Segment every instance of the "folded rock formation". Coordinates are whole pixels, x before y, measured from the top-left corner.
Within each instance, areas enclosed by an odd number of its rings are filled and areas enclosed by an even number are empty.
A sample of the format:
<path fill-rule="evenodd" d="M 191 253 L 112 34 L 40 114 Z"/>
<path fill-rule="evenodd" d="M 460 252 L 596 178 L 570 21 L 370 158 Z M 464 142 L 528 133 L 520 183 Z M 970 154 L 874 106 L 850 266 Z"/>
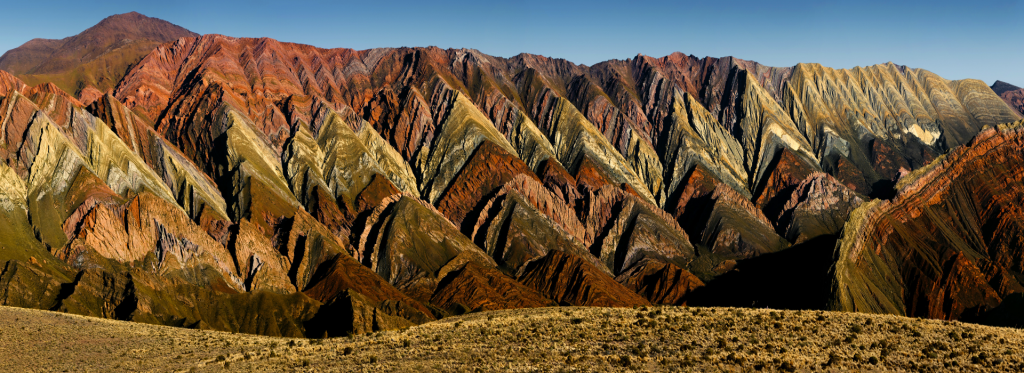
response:
<path fill-rule="evenodd" d="M 564 305 L 621 307 L 688 302 L 830 308 L 954 319 L 983 318 L 1023 291 L 1019 218 L 1022 137 L 1012 89 L 990 88 L 975 80 L 947 81 L 927 71 L 890 64 L 835 70 L 811 63 L 779 68 L 733 58 L 698 58 L 677 53 L 659 59 L 643 55 L 586 66 L 528 53 L 501 59 L 469 49 L 409 48 L 325 49 L 273 40 L 189 34 L 152 48 L 109 92 L 83 87 L 77 99 L 53 83 L 29 85 L 5 71 L 0 73 L 0 303 L 160 324 L 273 335 L 323 337 L 401 328 L 454 314 L 487 310 Z M 806 298 L 758 303 L 776 282 L 809 290 Z M 800 279 L 832 279 L 834 286 L 811 286 Z"/>

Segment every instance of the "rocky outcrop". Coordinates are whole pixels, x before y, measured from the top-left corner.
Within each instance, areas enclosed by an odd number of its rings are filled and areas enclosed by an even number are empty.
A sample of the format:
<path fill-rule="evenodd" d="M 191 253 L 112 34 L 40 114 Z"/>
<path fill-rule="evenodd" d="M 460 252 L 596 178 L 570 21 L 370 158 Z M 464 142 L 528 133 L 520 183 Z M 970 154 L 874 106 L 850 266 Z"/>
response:
<path fill-rule="evenodd" d="M 785 249 L 789 244 L 775 232 L 770 222 L 756 206 L 737 192 L 722 182 L 701 164 L 697 164 L 681 182 L 676 195 L 667 209 L 690 237 L 699 238 L 699 243 L 708 249 L 715 259 L 707 255 L 694 270 L 703 278 L 708 279 L 724 270 L 732 269 L 728 263 L 737 259 L 752 257 Z"/>
<path fill-rule="evenodd" d="M 1024 198 L 1020 168 L 1024 121 L 985 129 L 972 141 L 900 180 L 897 197 L 890 201 L 873 200 L 854 210 L 844 229 L 835 269 L 835 289 L 834 307 L 849 311 L 879 312 L 948 319 L 976 316 L 999 305 L 1007 295 L 1024 290 L 1019 279 L 1012 274 L 1021 271 L 1020 233 L 1022 228 L 1019 207 Z"/>
<path fill-rule="evenodd" d="M 362 333 L 380 330 L 392 329 L 432 320 L 433 316 L 429 309 L 397 290 L 370 270 L 347 255 L 338 255 L 319 266 L 303 293 L 323 303 L 329 312 L 323 313 L 326 325 L 322 327 L 329 336 L 343 335 L 347 333 Z"/>
<path fill-rule="evenodd" d="M 480 266 L 474 262 L 467 262 L 463 267 L 448 273 L 447 277 L 442 279 L 430 302 L 435 305 L 456 314 L 462 313 L 506 309 L 545 307 L 558 305 L 534 290 L 519 283 L 493 268 Z"/>
<path fill-rule="evenodd" d="M 525 175 L 519 175 L 506 183 L 490 197 L 481 207 L 471 231 L 470 236 L 478 246 L 485 250 L 499 265 L 510 273 L 517 273 L 525 264 L 554 250 L 571 253 L 589 262 L 601 270 L 610 273 L 610 269 L 605 266 L 586 249 L 586 243 L 593 240 L 593 234 L 588 235 L 583 225 L 576 217 L 573 210 L 532 177 Z"/>
<path fill-rule="evenodd" d="M 518 158 L 518 154 L 505 138 L 472 102 L 461 93 L 452 89 L 444 81 L 437 81 L 431 100 L 433 112 L 439 115 L 439 132 L 429 148 L 421 151 L 415 164 L 421 176 L 421 192 L 430 203 L 437 203 L 445 190 L 470 158 L 477 146 L 486 140 L 498 146 L 505 152 Z"/>
<path fill-rule="evenodd" d="M 676 305 L 685 304 L 686 296 L 698 288 L 704 286 L 703 282 L 688 271 L 670 263 L 666 263 L 653 260 L 646 260 L 617 277 L 618 281 L 631 290 L 644 297 L 654 304 L 671 304 Z"/>
<path fill-rule="evenodd" d="M 464 221 L 470 214 L 481 214 L 485 200 L 496 192 L 500 188 L 518 175 L 526 175 L 535 179 L 537 178 L 520 159 L 506 152 L 497 145 L 488 141 L 484 141 L 477 148 L 471 157 L 459 173 L 453 180 L 438 201 L 438 210 L 466 234 L 472 234 L 472 227 L 467 227 Z"/>
<path fill-rule="evenodd" d="M 810 175 L 795 188 L 789 198 L 773 218 L 778 232 L 791 242 L 798 244 L 819 236 L 840 234 L 850 213 L 864 202 L 862 198 L 827 174 L 818 172 Z"/>
<path fill-rule="evenodd" d="M 885 167 L 892 162 L 908 164 L 908 169 L 926 165 L 934 155 L 966 142 L 984 126 L 1014 121 L 1018 117 L 1000 102 L 985 85 L 976 80 L 948 81 L 928 71 L 889 64 L 835 71 L 816 64 L 799 64 L 794 69 L 782 103 L 793 113 L 796 124 L 810 139 L 815 152 L 821 160 L 844 158 L 860 171 L 869 187 L 880 180 L 892 179 L 892 170 Z M 880 146 L 896 150 L 886 156 L 890 161 L 879 162 L 872 149 Z M 868 195 L 868 190 L 857 190 Z"/>
<path fill-rule="evenodd" d="M 476 246 L 434 208 L 408 195 L 396 195 L 387 199 L 367 218 L 365 228 L 359 235 L 360 239 L 356 251 L 355 258 L 375 272 L 386 281 L 418 301 L 427 302 L 435 291 L 439 281 L 452 271 L 469 261 L 488 267 L 495 267 L 495 262 Z"/>
<path fill-rule="evenodd" d="M 537 291 L 562 305 L 617 307 L 626 307 L 651 304 L 647 300 L 634 293 L 597 268 L 576 256 L 552 250 L 544 257 L 529 263 L 521 272 L 517 279 L 521 283 Z"/>

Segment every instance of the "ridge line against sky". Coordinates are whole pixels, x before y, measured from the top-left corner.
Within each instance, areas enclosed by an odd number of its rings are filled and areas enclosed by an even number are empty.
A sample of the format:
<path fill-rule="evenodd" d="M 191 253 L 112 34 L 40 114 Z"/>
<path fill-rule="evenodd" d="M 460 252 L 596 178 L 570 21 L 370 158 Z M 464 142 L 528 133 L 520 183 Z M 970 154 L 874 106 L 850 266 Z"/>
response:
<path fill-rule="evenodd" d="M 650 1 L 640 5 L 624 1 L 446 1 L 423 2 L 405 1 L 367 2 L 307 1 L 298 6 L 283 7 L 279 1 L 203 1 L 151 2 L 113 1 L 89 2 L 57 0 L 49 2 L 20 2 L 3 6 L 9 17 L 0 23 L 0 51 L 10 50 L 34 38 L 60 39 L 79 33 L 108 16 L 133 11 L 170 22 L 201 34 L 221 34 L 238 37 L 263 37 L 326 48 L 422 47 L 471 48 L 493 56 L 510 57 L 520 53 L 538 54 L 588 65 L 611 59 L 628 59 L 639 53 L 660 58 L 676 51 L 701 57 L 732 56 L 772 66 L 792 66 L 803 61 L 835 68 L 849 68 L 890 62 L 929 70 L 949 79 L 978 78 L 991 85 L 997 79 L 1024 87 L 1024 70 L 1012 62 L 1024 60 L 1024 45 L 1018 34 L 1024 23 L 1024 1 L 909 1 L 895 4 L 879 1 L 794 1 L 771 3 L 737 0 L 724 5 L 690 2 Z"/>

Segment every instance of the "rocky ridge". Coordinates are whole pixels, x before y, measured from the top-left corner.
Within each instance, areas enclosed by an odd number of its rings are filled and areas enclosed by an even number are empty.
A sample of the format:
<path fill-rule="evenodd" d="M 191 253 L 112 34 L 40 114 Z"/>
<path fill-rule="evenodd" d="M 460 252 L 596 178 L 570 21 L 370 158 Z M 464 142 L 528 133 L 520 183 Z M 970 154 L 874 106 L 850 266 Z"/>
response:
<path fill-rule="evenodd" d="M 808 266 L 812 273 L 835 264 L 835 290 L 814 297 L 831 300 L 813 307 L 907 314 L 950 319 L 981 317 L 1024 288 L 1016 281 L 1014 260 L 1022 254 L 1002 237 L 1019 237 L 1012 226 L 1013 184 L 994 186 L 1020 163 L 1012 145 L 1017 115 L 989 88 L 974 80 L 946 81 L 929 72 L 890 64 L 839 71 L 808 63 L 780 69 L 733 58 L 697 58 L 680 54 L 609 61 L 590 67 L 536 55 L 497 58 L 467 49 L 409 48 L 360 50 L 324 49 L 272 40 L 209 35 L 181 38 L 154 48 L 107 94 L 90 93 L 79 100 L 53 84 L 30 85 L 0 71 L 0 142 L 3 220 L 1 303 L 161 324 L 274 335 L 322 337 L 405 327 L 464 312 L 557 305 L 622 306 L 686 303 L 744 273 L 761 274 L 756 267 L 800 253 L 828 251 L 841 234 L 837 259 Z M 927 249 L 907 238 L 902 225 L 888 226 L 896 209 L 933 211 L 933 201 L 910 190 L 943 186 L 910 182 L 931 171 L 957 179 L 948 161 L 990 165 L 987 157 L 1002 157 L 976 176 L 984 184 L 957 180 L 937 213 L 897 216 L 938 237 Z M 949 227 L 934 216 L 962 216 L 980 210 L 976 225 Z M 926 271 L 916 267 L 938 255 L 945 258 Z M 881 262 L 883 277 L 863 274 Z M 900 260 L 880 259 L 907 253 L 921 254 Z"/>

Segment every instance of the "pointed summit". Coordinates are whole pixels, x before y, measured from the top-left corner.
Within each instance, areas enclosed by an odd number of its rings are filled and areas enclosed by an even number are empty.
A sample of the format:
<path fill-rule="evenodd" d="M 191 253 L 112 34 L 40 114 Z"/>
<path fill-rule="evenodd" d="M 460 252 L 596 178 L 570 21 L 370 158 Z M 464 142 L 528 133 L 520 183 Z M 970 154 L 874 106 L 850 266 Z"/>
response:
<path fill-rule="evenodd" d="M 990 88 L 1005 101 L 1007 105 L 1016 111 L 1019 116 L 1024 117 L 1024 89 L 1014 85 L 1001 81 L 997 80 Z"/>
<path fill-rule="evenodd" d="M 1005 92 L 1009 91 L 1020 90 L 1021 88 L 1012 84 L 998 80 L 992 84 L 991 88 L 997 95 L 1001 95 Z"/>
<path fill-rule="evenodd" d="M 102 91 L 112 88 L 128 69 L 159 44 L 185 37 L 199 35 L 172 23 L 135 12 L 110 16 L 79 34 L 62 39 L 34 39 L 0 56 L 0 70 L 8 71 L 31 85 L 50 82 L 69 92 L 77 93 L 87 86 L 91 85 Z"/>

